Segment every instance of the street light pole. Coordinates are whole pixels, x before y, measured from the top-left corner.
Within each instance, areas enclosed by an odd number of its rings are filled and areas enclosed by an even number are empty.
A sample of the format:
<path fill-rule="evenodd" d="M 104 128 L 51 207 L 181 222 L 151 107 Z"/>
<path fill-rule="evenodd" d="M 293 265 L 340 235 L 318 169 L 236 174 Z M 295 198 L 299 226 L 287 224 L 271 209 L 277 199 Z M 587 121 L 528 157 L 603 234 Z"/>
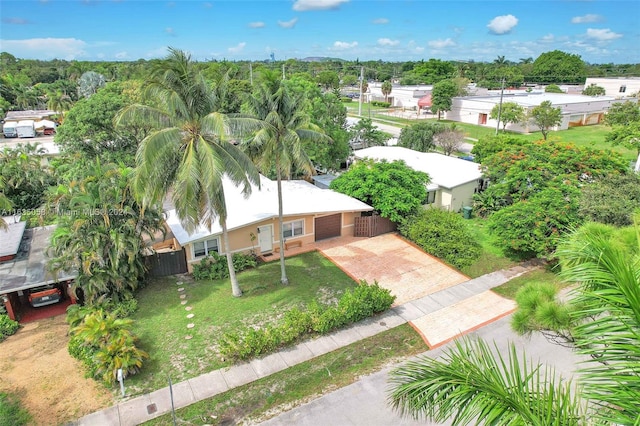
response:
<path fill-rule="evenodd" d="M 499 135 L 498 134 L 501 118 L 501 112 L 502 108 L 503 96 L 505 82 L 505 78 L 503 76 L 502 81 L 501 88 L 499 105 L 498 116 L 495 135 Z"/>
<path fill-rule="evenodd" d="M 361 67 L 360 79 L 359 92 L 359 104 L 358 115 L 361 116 L 362 114 L 362 106 L 363 86 L 363 79 L 364 67 Z"/>

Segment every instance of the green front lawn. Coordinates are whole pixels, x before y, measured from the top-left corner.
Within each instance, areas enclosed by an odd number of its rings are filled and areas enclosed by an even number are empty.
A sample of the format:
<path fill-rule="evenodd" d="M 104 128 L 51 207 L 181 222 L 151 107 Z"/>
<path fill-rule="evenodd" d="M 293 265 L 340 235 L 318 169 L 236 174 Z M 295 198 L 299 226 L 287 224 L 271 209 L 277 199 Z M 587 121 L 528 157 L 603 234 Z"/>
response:
<path fill-rule="evenodd" d="M 518 263 L 518 260 L 508 258 L 498 246 L 494 242 L 494 238 L 491 236 L 486 228 L 486 220 L 481 218 L 476 217 L 465 221 L 467 222 L 477 241 L 481 244 L 482 252 L 479 258 L 471 265 L 462 269 L 463 273 L 472 278 L 476 278 L 482 275 L 490 273 L 495 271 L 512 267 Z"/>
<path fill-rule="evenodd" d="M 515 297 L 519 289 L 530 283 L 553 283 L 560 289 L 567 287 L 572 284 L 563 281 L 553 272 L 546 269 L 538 269 L 526 273 L 507 282 L 491 290 L 504 297 L 515 300 Z"/>
<path fill-rule="evenodd" d="M 316 300 L 326 304 L 333 301 L 347 289 L 355 287 L 356 283 L 329 260 L 316 251 L 286 259 L 287 273 L 290 283 L 287 287 L 280 284 L 280 265 L 278 261 L 270 262 L 238 274 L 238 279 L 245 294 L 240 298 L 233 298 L 229 280 L 203 281 L 196 282 L 186 281 L 181 285 L 177 285 L 178 277 L 168 277 L 150 281 L 138 294 L 138 310 L 132 317 L 134 324 L 133 330 L 140 338 L 140 347 L 150 354 L 140 374 L 130 377 L 127 381 L 128 392 L 135 394 L 146 392 L 166 386 L 169 375 L 174 383 L 229 365 L 227 361 L 222 360 L 217 351 L 217 342 L 222 333 L 245 324 L 259 325 L 275 320 L 291 307 Z M 181 305 L 180 294 L 186 295 L 187 305 Z M 186 318 L 189 313 L 195 314 L 192 319 Z M 194 328 L 188 329 L 187 324 L 194 324 Z M 186 311 L 186 307 L 191 307 L 192 311 Z M 177 291 L 182 287 L 184 292 Z"/>

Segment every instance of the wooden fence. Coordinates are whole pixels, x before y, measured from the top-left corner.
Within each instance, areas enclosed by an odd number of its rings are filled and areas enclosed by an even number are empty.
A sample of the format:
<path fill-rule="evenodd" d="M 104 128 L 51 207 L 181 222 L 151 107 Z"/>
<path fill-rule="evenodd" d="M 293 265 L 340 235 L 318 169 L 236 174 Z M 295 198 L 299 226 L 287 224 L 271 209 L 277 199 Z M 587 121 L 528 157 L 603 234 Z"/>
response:
<path fill-rule="evenodd" d="M 179 274 L 187 272 L 187 265 L 185 252 L 183 248 L 182 250 L 160 253 L 156 253 L 145 258 L 146 264 L 149 269 L 149 275 L 158 277 Z"/>
<path fill-rule="evenodd" d="M 396 231 L 397 227 L 395 223 L 388 219 L 380 216 L 374 215 L 375 216 L 356 217 L 354 223 L 354 236 L 359 237 L 371 237 L 387 233 Z"/>

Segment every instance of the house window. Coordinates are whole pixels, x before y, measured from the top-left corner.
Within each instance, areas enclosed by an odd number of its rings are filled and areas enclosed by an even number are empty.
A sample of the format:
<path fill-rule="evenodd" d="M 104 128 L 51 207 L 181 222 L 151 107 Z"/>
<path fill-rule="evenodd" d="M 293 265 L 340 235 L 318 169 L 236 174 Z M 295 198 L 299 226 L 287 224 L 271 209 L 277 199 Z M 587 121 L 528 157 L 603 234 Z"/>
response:
<path fill-rule="evenodd" d="M 619 89 L 619 93 L 625 93 L 626 91 L 626 85 L 621 85 Z"/>
<path fill-rule="evenodd" d="M 304 231 L 304 220 L 301 219 L 296 221 L 285 223 L 283 225 L 283 234 L 284 238 L 288 238 L 303 235 Z"/>
<path fill-rule="evenodd" d="M 213 252 L 219 253 L 219 242 L 218 238 L 193 243 L 194 258 L 202 257 Z"/>
<path fill-rule="evenodd" d="M 427 196 L 424 204 L 433 204 L 435 201 L 436 195 L 436 191 L 429 191 L 427 194 Z"/>

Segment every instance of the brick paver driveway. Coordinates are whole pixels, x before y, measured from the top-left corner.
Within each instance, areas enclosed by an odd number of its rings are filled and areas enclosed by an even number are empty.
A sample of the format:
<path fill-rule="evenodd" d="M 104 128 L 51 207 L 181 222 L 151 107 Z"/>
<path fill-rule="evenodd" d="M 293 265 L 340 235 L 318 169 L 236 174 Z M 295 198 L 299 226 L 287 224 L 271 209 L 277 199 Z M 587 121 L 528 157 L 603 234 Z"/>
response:
<path fill-rule="evenodd" d="M 397 297 L 394 305 L 399 305 L 425 296 L 469 280 L 469 278 L 409 243 L 394 233 L 390 233 L 370 238 L 340 238 L 316 242 L 316 247 L 348 274 L 356 280 L 363 279 L 370 283 L 376 281 L 383 287 L 389 289 Z"/>

